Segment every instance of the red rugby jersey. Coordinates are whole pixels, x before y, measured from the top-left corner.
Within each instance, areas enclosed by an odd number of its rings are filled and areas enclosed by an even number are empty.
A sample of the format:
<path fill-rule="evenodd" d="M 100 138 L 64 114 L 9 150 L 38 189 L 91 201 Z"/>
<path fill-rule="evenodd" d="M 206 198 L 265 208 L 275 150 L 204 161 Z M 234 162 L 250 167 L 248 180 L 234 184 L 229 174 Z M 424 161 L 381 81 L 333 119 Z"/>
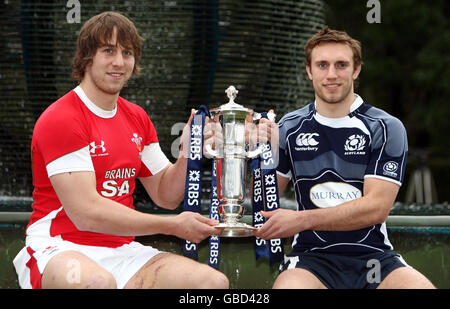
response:
<path fill-rule="evenodd" d="M 136 177 L 145 177 L 160 172 L 169 162 L 159 147 L 156 131 L 146 112 L 139 106 L 119 97 L 116 108 L 112 111 L 102 110 L 90 101 L 80 86 L 79 86 L 49 106 L 38 119 L 34 129 L 31 147 L 34 185 L 33 198 L 33 212 L 27 228 L 27 235 L 60 237 L 78 244 L 113 247 L 117 247 L 132 241 L 135 237 L 126 237 L 79 231 L 67 216 L 51 184 L 49 177 L 58 173 L 74 171 L 94 171 L 96 176 L 97 190 L 99 194 L 134 209 L 132 195 L 134 191 Z"/>

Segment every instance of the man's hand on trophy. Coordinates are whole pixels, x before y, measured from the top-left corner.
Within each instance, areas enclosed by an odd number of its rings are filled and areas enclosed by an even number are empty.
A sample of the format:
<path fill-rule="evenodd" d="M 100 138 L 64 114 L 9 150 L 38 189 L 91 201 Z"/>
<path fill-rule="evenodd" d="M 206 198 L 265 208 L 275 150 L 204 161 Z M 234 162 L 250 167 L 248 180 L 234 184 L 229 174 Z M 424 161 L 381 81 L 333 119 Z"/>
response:
<path fill-rule="evenodd" d="M 302 215 L 306 212 L 301 212 L 288 209 L 278 209 L 273 211 L 260 211 L 261 215 L 264 216 L 267 220 L 261 227 L 254 231 L 254 236 L 265 240 L 279 238 L 286 238 L 294 235 L 301 231 L 306 230 L 304 216 Z"/>
<path fill-rule="evenodd" d="M 223 144 L 223 137 L 222 128 L 219 122 L 215 121 L 208 117 L 206 119 L 204 130 L 204 153 L 208 156 L 218 157 L 221 148 Z"/>
<path fill-rule="evenodd" d="M 278 149 L 278 126 L 275 122 L 275 114 L 273 108 L 267 113 L 269 119 L 265 118 L 261 118 L 258 123 L 259 124 L 254 124 L 252 118 L 247 116 L 245 128 L 246 140 L 249 144 L 251 148 L 256 146 L 258 142 L 259 143 L 265 143 L 270 142 L 273 149 Z"/>
<path fill-rule="evenodd" d="M 223 229 L 213 227 L 219 223 L 219 221 L 213 219 L 207 218 L 196 212 L 185 211 L 172 218 L 173 218 L 173 223 L 171 226 L 172 231 L 171 234 L 194 243 L 199 243 L 206 238 L 212 235 L 220 235 L 223 231 Z"/>
<path fill-rule="evenodd" d="M 245 142 L 249 147 L 252 150 L 256 149 L 257 144 L 270 142 L 273 150 L 277 151 L 278 147 L 278 127 L 275 121 L 275 115 L 273 110 L 269 110 L 268 115 L 270 119 L 263 118 L 259 119 L 258 123 L 255 124 L 251 115 L 248 115 L 245 120 L 244 131 L 245 136 L 244 137 Z M 206 156 L 219 158 L 222 155 L 224 139 L 222 126 L 218 120 L 213 120 L 207 117 L 204 129 L 204 152 Z M 239 141 L 238 126 L 232 133 L 231 137 L 237 141 Z"/>
<path fill-rule="evenodd" d="M 184 127 L 180 139 L 180 144 L 179 155 L 178 157 L 188 158 L 188 151 L 190 135 L 190 128 L 192 120 L 195 115 L 195 109 L 191 109 L 191 114 L 187 123 Z"/>

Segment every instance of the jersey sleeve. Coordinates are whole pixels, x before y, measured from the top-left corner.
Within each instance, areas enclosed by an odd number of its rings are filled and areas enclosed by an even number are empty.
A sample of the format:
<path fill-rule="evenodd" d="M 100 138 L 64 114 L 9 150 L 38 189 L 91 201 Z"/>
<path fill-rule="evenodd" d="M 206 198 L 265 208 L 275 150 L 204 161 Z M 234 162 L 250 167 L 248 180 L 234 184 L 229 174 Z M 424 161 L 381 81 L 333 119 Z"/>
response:
<path fill-rule="evenodd" d="M 408 146 L 406 130 L 400 120 L 393 117 L 388 119 L 378 120 L 382 123 L 378 130 L 374 134 L 372 138 L 371 156 L 364 178 L 377 178 L 386 180 L 400 185 L 403 183 L 406 165 L 408 150 Z"/>
<path fill-rule="evenodd" d="M 55 174 L 73 171 L 94 171 L 93 165 L 89 153 L 89 146 L 87 131 L 80 125 L 81 121 L 75 117 L 68 111 L 59 111 L 62 109 L 51 108 L 42 115 L 36 125 L 33 133 L 34 137 L 33 146 L 37 148 L 41 155 L 47 168 L 47 172 L 49 177 Z"/>
<path fill-rule="evenodd" d="M 141 171 L 138 176 L 141 177 L 145 177 L 157 174 L 167 166 L 170 162 L 161 149 L 157 135 L 156 130 L 152 122 L 146 113 L 144 111 L 144 116 L 141 112 L 141 118 L 144 124 L 145 136 L 144 145 L 141 158 L 143 165 Z"/>
<path fill-rule="evenodd" d="M 91 157 L 90 158 L 89 145 L 81 149 L 70 153 L 56 159 L 47 164 L 46 167 L 48 177 L 61 173 L 83 171 L 88 171 L 95 172 Z"/>
<path fill-rule="evenodd" d="M 283 125 L 284 121 L 280 121 L 279 126 L 278 124 L 279 130 L 279 138 L 278 159 L 277 174 L 283 177 L 291 179 L 291 170 L 290 161 L 288 155 L 287 143 L 286 134 L 286 126 Z"/>
<path fill-rule="evenodd" d="M 144 146 L 144 149 L 142 153 L 142 161 L 151 174 L 154 175 L 158 173 L 166 167 L 170 163 L 168 159 L 162 151 L 160 147 L 159 143 L 153 143 L 147 146 Z"/>

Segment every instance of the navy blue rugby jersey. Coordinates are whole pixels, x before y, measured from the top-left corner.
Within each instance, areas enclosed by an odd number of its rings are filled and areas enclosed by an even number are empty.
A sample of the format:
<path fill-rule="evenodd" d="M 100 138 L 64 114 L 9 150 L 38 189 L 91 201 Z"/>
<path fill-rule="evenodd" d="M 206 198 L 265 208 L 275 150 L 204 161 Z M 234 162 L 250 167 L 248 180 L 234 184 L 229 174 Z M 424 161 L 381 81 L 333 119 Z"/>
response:
<path fill-rule="evenodd" d="M 315 102 L 284 116 L 279 122 L 280 139 L 279 164 L 276 172 L 281 176 L 292 178 L 298 210 L 333 207 L 362 196 L 364 179 L 370 177 L 382 179 L 401 185 L 403 181 L 408 149 L 406 131 L 400 120 L 379 109 L 364 103 L 361 97 L 356 95 L 349 114 L 342 118 L 326 118 L 316 113 Z M 385 223 L 353 231 L 303 231 L 295 236 L 292 246 L 294 252 L 368 253 L 393 249 L 388 237 Z"/>

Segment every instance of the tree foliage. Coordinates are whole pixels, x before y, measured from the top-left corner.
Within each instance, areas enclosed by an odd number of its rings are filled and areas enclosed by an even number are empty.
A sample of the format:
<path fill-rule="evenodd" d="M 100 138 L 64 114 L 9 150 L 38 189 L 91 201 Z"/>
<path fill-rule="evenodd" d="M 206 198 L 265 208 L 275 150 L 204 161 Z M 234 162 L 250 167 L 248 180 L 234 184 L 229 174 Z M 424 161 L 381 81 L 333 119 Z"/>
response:
<path fill-rule="evenodd" d="M 362 42 L 364 64 L 360 79 L 360 85 L 357 91 L 370 104 L 384 109 L 402 120 L 408 131 L 410 149 L 427 148 L 434 157 L 449 158 L 450 140 L 444 133 L 450 131 L 450 109 L 449 105 L 450 95 L 450 55 L 449 51 L 450 41 L 450 2 L 445 0 L 426 1 L 408 0 L 381 0 L 381 23 L 368 23 L 366 17 L 371 8 L 366 6 L 367 1 L 353 0 L 328 0 L 326 4 L 326 19 L 329 26 L 346 31 Z"/>

